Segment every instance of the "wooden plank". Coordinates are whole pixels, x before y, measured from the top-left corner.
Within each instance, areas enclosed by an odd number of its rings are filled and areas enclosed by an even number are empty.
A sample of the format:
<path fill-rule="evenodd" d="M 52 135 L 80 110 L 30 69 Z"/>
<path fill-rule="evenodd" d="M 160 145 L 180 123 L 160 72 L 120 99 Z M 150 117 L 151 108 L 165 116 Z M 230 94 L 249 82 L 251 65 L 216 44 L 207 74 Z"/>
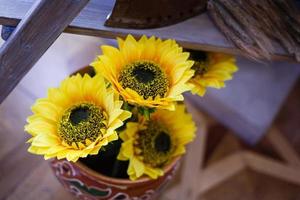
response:
<path fill-rule="evenodd" d="M 203 197 L 208 200 L 270 200 L 299 200 L 299 193 L 300 187 L 294 184 L 289 183 L 270 176 L 255 172 L 254 170 L 244 169 L 239 173 L 228 179 L 221 184 L 204 193 L 198 200 L 202 200 L 202 196 Z"/>
<path fill-rule="evenodd" d="M 35 3 L 18 26 L 11 36 L 3 46 L 0 51 L 0 80 L 2 81 L 0 85 L 0 104 L 18 83 L 21 79 L 30 69 L 62 32 L 65 28 L 88 2 L 90 0 L 63 0 L 65 1 L 57 0 L 37 0 Z"/>
<path fill-rule="evenodd" d="M 300 158 L 297 152 L 296 151 L 282 134 L 277 128 L 272 127 L 266 137 L 270 142 L 275 150 L 280 154 L 282 158 L 288 162 L 289 164 L 294 166 L 295 168 L 299 168 L 300 166 Z"/>
<path fill-rule="evenodd" d="M 48 162 L 43 161 L 30 173 L 28 175 L 21 184 L 18 185 L 13 192 L 8 195 L 7 200 L 31 200 L 35 199 L 44 200 L 53 200 L 58 199 L 71 200 L 75 198 L 65 190 L 56 178 L 51 170 Z"/>
<path fill-rule="evenodd" d="M 211 165 L 204 170 L 198 178 L 198 183 L 194 185 L 199 188 L 196 190 L 199 194 L 198 195 L 205 193 L 205 192 L 233 176 L 238 173 L 243 169 L 245 168 L 246 164 L 243 160 L 242 158 L 244 153 L 241 151 L 239 152 L 231 155 Z"/>
<path fill-rule="evenodd" d="M 27 152 L 28 144 L 25 144 L 25 140 L 20 143 L 13 149 L 0 159 L 1 164 L 0 167 L 0 177 L 1 175 L 0 183 L 1 191 L 0 195 L 0 199 L 3 199 L 13 192 L 17 185 L 21 183 L 23 180 L 39 163 L 44 162 L 41 157 L 34 155 L 32 155 Z M 13 143 L 13 141 L 10 142 Z"/>
<path fill-rule="evenodd" d="M 299 169 L 294 167 L 295 166 L 290 166 L 283 163 L 280 163 L 272 159 L 265 157 L 261 156 L 251 152 L 248 152 L 244 154 L 244 159 L 248 166 L 252 168 L 254 170 L 261 173 L 292 183 L 299 185 L 300 185 L 300 174 Z"/>
<path fill-rule="evenodd" d="M 206 166 L 208 166 L 219 161 L 225 157 L 241 150 L 241 146 L 240 142 L 239 142 L 231 131 L 229 131 L 225 133 L 225 135 L 219 143 L 213 150 L 211 154 L 211 155 L 206 162 Z"/>
<path fill-rule="evenodd" d="M 154 35 L 163 38 L 172 38 L 178 41 L 182 45 L 187 48 L 223 52 L 234 54 L 239 54 L 242 52 L 235 47 L 232 43 L 228 41 L 212 22 L 209 18 L 206 13 L 192 18 L 177 24 L 161 28 L 140 30 L 130 29 L 113 28 L 104 26 L 104 23 L 107 17 L 110 13 L 113 7 L 114 1 L 108 0 L 92 0 L 80 14 L 70 25 L 65 31 L 72 33 L 113 38 L 117 36 L 123 37 L 130 33 L 136 36 L 139 36 L 143 34 L 150 35 Z M 20 19 L 22 19 L 27 11 L 35 0 L 9 0 L 11 1 L 4 0 L 0 0 L 0 24 L 9 25 L 16 25 Z M 290 58 L 282 48 L 275 44 L 276 48 L 276 52 L 274 56 L 275 59 L 285 59 Z"/>

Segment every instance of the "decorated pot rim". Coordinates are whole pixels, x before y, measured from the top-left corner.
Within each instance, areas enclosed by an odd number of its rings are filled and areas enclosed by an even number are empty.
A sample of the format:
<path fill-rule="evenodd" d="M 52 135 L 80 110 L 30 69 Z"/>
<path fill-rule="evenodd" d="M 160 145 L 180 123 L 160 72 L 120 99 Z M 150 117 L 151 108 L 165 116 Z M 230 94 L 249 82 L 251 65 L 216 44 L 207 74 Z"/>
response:
<path fill-rule="evenodd" d="M 109 182 L 115 184 L 133 185 L 138 184 L 150 182 L 155 180 L 148 177 L 143 177 L 139 179 L 133 181 L 129 179 L 116 178 L 104 175 L 90 168 L 81 162 L 79 161 L 75 162 L 72 163 L 72 164 L 77 166 L 81 170 L 90 175 L 98 179 Z M 173 168 L 180 159 L 182 157 L 180 156 L 177 157 L 175 157 L 172 162 L 171 162 L 163 168 L 164 174 L 165 174 L 173 169 Z"/>

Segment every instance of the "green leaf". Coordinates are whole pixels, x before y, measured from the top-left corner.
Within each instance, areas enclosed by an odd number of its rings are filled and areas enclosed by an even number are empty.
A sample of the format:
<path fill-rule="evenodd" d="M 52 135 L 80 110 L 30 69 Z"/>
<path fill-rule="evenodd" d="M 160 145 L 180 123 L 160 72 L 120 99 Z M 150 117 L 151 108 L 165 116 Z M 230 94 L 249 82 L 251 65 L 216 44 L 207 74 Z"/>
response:
<path fill-rule="evenodd" d="M 142 115 L 147 119 L 149 120 L 150 118 L 151 113 L 155 112 L 155 108 L 142 107 L 138 107 L 138 112 Z"/>

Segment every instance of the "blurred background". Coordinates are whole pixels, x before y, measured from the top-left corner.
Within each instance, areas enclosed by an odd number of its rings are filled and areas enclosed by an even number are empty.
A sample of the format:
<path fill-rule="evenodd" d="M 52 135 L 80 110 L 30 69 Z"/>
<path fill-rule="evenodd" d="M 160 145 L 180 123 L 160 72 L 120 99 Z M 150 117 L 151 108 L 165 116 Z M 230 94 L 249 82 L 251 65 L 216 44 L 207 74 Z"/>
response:
<path fill-rule="evenodd" d="M 174 180 L 159 199 L 172 200 L 179 200 L 196 198 L 200 200 L 251 200 L 255 199 L 268 200 L 300 200 L 300 122 L 300 80 L 296 78 L 289 85 L 291 89 L 286 89 L 287 98 L 283 97 L 279 100 L 272 96 L 263 101 L 253 102 L 257 98 L 242 97 L 248 92 L 237 86 L 242 85 L 248 85 L 256 81 L 257 73 L 250 71 L 248 66 L 253 65 L 251 61 L 239 58 L 240 70 L 233 81 L 228 83 L 227 88 L 221 91 L 209 90 L 207 95 L 203 99 L 187 96 L 187 102 L 198 126 L 197 140 L 190 146 Z M 0 199 L 33 200 L 73 199 L 73 197 L 63 189 L 52 173 L 48 164 L 41 157 L 32 155 L 27 152 L 28 144 L 25 143 L 28 138 L 23 129 L 26 122 L 26 117 L 31 114 L 30 107 L 37 98 L 45 97 L 47 93 L 47 88 L 58 86 L 59 82 L 73 72 L 89 64 L 101 52 L 99 48 L 100 44 L 107 44 L 116 45 L 115 40 L 110 40 L 87 36 L 81 36 L 63 33 L 48 50 L 0 106 L 0 129 L 1 133 L 0 146 Z M 281 108 L 270 113 L 275 116 L 274 123 L 268 112 L 254 112 L 254 108 L 258 106 L 260 110 L 267 109 L 266 105 L 272 105 L 275 101 L 278 106 L 283 101 Z M 232 115 L 232 111 L 228 107 L 239 104 L 236 109 L 243 113 L 248 112 L 253 126 L 247 126 L 243 120 L 243 115 Z M 278 74 L 284 74 L 284 72 L 270 73 L 270 67 L 266 64 L 257 64 L 268 73 L 268 78 L 260 77 L 272 82 L 279 81 Z M 265 119 L 270 123 L 257 129 L 253 128 L 256 123 L 255 119 Z M 238 118 L 244 126 L 234 127 Z M 285 89 L 275 85 L 276 90 Z M 248 110 L 241 111 L 241 107 L 247 107 Z M 252 95 L 264 95 L 261 93 L 255 94 L 255 90 Z M 213 105 L 206 104 L 215 100 Z M 275 89 L 268 92 L 276 93 Z M 266 87 L 262 82 L 260 87 Z M 220 110 L 219 114 L 214 110 Z M 250 131 L 254 133 L 251 137 Z M 225 103 L 221 103 L 223 98 Z M 284 67 L 284 63 L 280 67 Z"/>

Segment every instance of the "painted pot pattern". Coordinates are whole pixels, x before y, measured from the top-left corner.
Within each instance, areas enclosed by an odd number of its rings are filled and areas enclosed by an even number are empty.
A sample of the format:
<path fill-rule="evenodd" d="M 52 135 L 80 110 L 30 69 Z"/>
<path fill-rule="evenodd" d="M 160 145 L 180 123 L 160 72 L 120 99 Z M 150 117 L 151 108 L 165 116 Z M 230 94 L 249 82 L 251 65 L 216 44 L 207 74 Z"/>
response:
<path fill-rule="evenodd" d="M 144 178 L 136 181 L 132 181 L 123 179 L 118 179 L 105 176 L 98 173 L 90 169 L 84 165 L 80 163 L 72 163 L 65 160 L 55 160 L 57 159 L 51 161 L 51 167 L 55 175 L 64 187 L 66 189 L 78 198 L 82 200 L 150 200 L 157 196 L 165 187 L 169 183 L 177 169 L 179 164 L 178 159 L 169 165 L 165 170 L 165 175 L 155 180 Z"/>

